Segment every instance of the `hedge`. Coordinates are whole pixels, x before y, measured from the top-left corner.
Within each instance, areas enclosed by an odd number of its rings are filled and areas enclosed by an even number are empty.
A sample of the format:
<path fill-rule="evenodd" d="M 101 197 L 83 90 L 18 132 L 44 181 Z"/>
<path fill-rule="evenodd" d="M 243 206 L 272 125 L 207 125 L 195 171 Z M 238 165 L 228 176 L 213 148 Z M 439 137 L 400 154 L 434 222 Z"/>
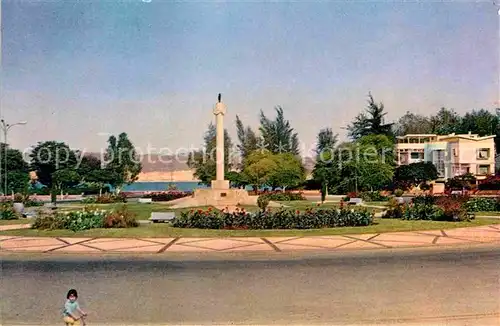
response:
<path fill-rule="evenodd" d="M 196 210 L 184 211 L 172 221 L 172 226 L 183 228 L 214 229 L 313 229 L 337 227 L 344 227 L 365 226 L 373 224 L 373 213 L 369 212 L 365 209 L 358 209 L 354 210 L 350 209 L 307 209 L 304 211 L 296 211 L 288 209 L 283 209 L 275 211 L 262 211 L 255 213 L 251 213 L 247 212 L 243 209 L 231 213 L 224 211 L 213 210 L 209 208 L 208 210 Z"/>
<path fill-rule="evenodd" d="M 153 202 L 165 201 L 169 201 L 181 198 L 187 197 L 192 195 L 192 192 L 174 191 L 166 191 L 164 192 L 156 192 L 143 195 L 142 198 L 151 198 Z"/>

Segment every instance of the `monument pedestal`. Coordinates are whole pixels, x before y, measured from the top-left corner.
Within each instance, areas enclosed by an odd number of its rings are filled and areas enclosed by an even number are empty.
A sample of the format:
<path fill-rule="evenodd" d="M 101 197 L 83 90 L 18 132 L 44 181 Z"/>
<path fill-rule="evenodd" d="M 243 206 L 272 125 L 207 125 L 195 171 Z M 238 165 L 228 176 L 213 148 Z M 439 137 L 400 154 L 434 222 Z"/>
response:
<path fill-rule="evenodd" d="M 228 180 L 212 180 L 211 183 L 211 189 L 222 190 L 226 190 L 230 189 L 230 184 Z"/>
<path fill-rule="evenodd" d="M 212 206 L 219 209 L 232 208 L 242 205 L 247 206 L 257 206 L 257 196 L 250 196 L 245 189 L 230 189 L 228 185 L 226 189 L 221 188 L 226 184 L 224 183 L 220 183 L 218 188 L 199 189 L 195 189 L 192 197 L 182 199 L 170 208 L 184 208 L 189 207 Z"/>

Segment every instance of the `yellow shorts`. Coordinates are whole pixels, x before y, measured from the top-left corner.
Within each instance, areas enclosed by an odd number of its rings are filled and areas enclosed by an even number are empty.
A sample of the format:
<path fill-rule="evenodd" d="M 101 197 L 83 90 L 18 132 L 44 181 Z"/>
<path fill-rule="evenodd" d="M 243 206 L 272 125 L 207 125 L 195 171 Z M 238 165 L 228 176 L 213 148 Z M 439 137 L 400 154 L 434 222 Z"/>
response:
<path fill-rule="evenodd" d="M 75 320 L 72 318 L 68 316 L 65 316 L 63 319 L 67 326 L 68 325 L 80 325 L 80 320 Z"/>

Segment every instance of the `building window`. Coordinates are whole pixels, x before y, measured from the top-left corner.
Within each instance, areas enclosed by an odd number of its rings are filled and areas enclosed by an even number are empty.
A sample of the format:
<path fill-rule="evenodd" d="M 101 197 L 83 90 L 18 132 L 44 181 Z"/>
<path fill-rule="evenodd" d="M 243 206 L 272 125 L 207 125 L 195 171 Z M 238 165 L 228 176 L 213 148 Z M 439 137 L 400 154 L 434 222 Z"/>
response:
<path fill-rule="evenodd" d="M 437 169 L 438 175 L 440 177 L 444 177 L 445 175 L 445 165 L 444 161 L 445 157 L 445 153 L 444 150 L 434 150 L 433 153 L 433 158 L 432 160 Z"/>
<path fill-rule="evenodd" d="M 479 165 L 478 170 L 478 174 L 481 175 L 487 175 L 490 173 L 489 169 L 490 171 L 490 166 L 488 165 Z"/>
<path fill-rule="evenodd" d="M 457 149 L 453 149 L 453 156 L 456 157 L 458 156 L 458 152 Z"/>
<path fill-rule="evenodd" d="M 477 149 L 477 159 L 480 160 L 485 160 L 490 158 L 490 149 L 488 148 Z"/>
<path fill-rule="evenodd" d="M 423 159 L 424 153 L 416 152 L 411 152 L 410 156 L 412 160 Z"/>

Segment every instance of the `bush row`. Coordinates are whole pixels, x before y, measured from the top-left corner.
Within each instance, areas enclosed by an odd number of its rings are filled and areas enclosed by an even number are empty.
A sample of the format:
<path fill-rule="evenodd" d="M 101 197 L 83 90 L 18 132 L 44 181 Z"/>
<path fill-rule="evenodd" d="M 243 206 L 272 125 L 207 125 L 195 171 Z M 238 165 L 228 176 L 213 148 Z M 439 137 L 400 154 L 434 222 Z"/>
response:
<path fill-rule="evenodd" d="M 172 224 L 174 227 L 208 229 L 314 229 L 331 227 L 366 226 L 373 223 L 373 214 L 364 209 L 358 209 L 354 210 L 348 209 L 308 209 L 304 211 L 296 211 L 287 209 L 283 209 L 276 211 L 262 211 L 255 213 L 249 213 L 244 210 L 236 211 L 232 213 L 222 211 L 207 209 L 209 210 L 192 210 L 183 212 L 173 220 Z"/>
<path fill-rule="evenodd" d="M 267 200 L 272 201 L 291 201 L 306 200 L 302 192 L 280 191 L 264 191 L 266 192 L 261 192 L 259 193 L 259 197 L 265 197 Z M 249 195 L 256 195 L 258 194 L 250 190 Z"/>
<path fill-rule="evenodd" d="M 151 198 L 153 202 L 168 201 L 169 201 L 190 196 L 194 193 L 191 192 L 175 191 L 167 191 L 163 192 L 156 192 L 143 195 L 143 198 Z"/>
<path fill-rule="evenodd" d="M 47 230 L 65 229 L 75 231 L 73 232 L 97 228 L 122 228 L 135 227 L 139 226 L 135 215 L 126 208 L 126 206 L 122 206 L 112 211 L 101 210 L 94 207 L 85 207 L 84 209 L 77 211 L 64 212 L 42 213 L 37 217 L 32 225 L 32 229 Z"/>
<path fill-rule="evenodd" d="M 109 187 L 105 187 L 101 189 L 97 187 L 75 187 L 73 188 L 69 188 L 64 190 L 64 194 L 73 195 L 81 195 L 82 193 L 85 195 L 97 195 L 101 192 L 105 193 L 110 192 L 110 191 Z M 36 189 L 30 189 L 29 188 L 28 193 L 32 195 L 36 194 L 41 195 L 50 195 L 51 193 L 51 189 L 47 187 L 42 187 L 44 188 Z"/>
<path fill-rule="evenodd" d="M 117 195 L 118 194 L 105 193 L 105 194 L 98 196 L 90 196 L 83 199 L 82 198 L 82 203 L 87 204 L 100 204 L 119 203 L 125 203 L 127 200 L 125 195 L 121 193 Z"/>
<path fill-rule="evenodd" d="M 35 199 L 31 198 L 29 194 L 23 194 L 17 193 L 12 197 L 14 198 L 2 198 L 1 203 L 8 204 L 12 205 L 14 202 L 21 203 L 26 207 L 28 207 L 43 206 L 43 202 Z"/>
<path fill-rule="evenodd" d="M 468 204 L 468 198 L 463 196 L 435 197 L 433 196 L 420 196 L 413 199 L 413 202 L 409 204 L 400 204 L 394 199 L 390 200 L 388 209 L 382 218 L 395 218 L 407 220 L 423 220 L 446 221 L 465 221 L 474 218 L 468 214 L 467 206 Z"/>

